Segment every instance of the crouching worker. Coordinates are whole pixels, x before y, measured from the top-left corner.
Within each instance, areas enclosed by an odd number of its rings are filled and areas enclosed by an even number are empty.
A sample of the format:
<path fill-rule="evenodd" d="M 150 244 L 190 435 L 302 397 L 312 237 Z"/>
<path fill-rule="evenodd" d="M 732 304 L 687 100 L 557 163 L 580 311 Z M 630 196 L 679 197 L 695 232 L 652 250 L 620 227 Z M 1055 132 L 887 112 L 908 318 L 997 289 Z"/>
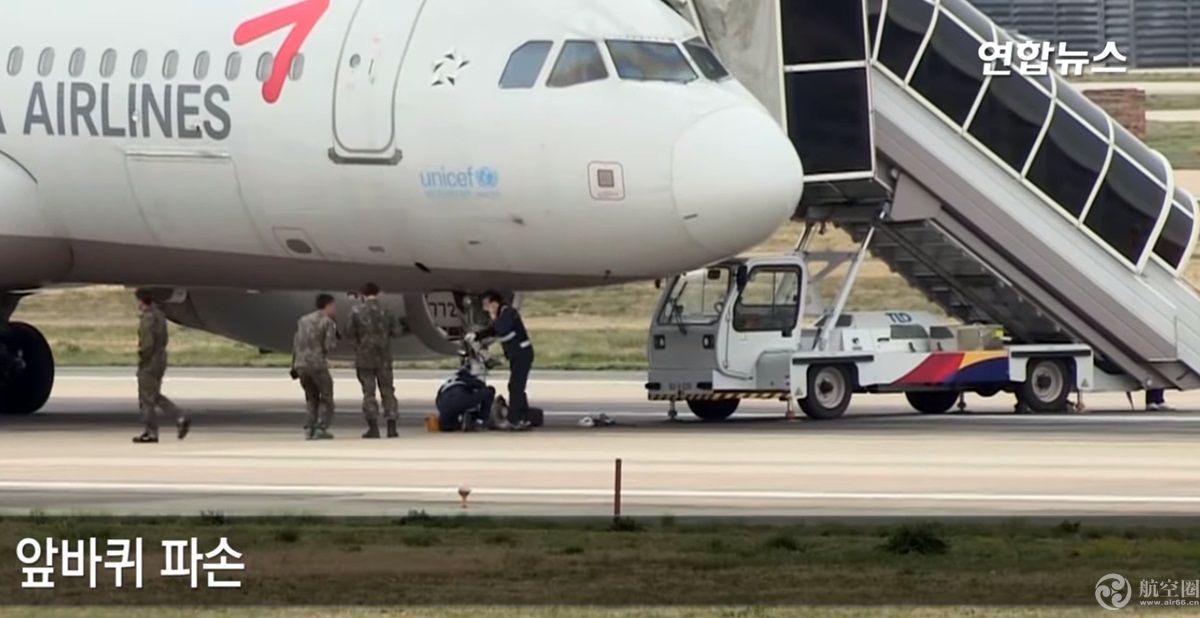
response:
<path fill-rule="evenodd" d="M 440 387 L 436 399 L 440 431 L 461 431 L 466 423 L 467 429 L 483 428 L 486 424 L 494 402 L 496 393 L 494 388 L 489 386 L 468 370 L 468 368 L 463 367 L 449 380 Z"/>

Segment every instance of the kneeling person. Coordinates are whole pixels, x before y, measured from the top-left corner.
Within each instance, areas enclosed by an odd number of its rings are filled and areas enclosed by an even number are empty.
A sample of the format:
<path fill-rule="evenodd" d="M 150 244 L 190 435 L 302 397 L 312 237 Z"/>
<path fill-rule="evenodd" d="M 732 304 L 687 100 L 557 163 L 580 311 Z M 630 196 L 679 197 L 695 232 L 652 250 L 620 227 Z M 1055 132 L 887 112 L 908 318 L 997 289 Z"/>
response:
<path fill-rule="evenodd" d="M 495 398 L 495 389 L 489 386 L 465 368 L 461 368 L 454 376 L 440 387 L 436 399 L 440 431 L 457 431 L 462 429 L 465 422 L 468 427 L 486 422 Z"/>

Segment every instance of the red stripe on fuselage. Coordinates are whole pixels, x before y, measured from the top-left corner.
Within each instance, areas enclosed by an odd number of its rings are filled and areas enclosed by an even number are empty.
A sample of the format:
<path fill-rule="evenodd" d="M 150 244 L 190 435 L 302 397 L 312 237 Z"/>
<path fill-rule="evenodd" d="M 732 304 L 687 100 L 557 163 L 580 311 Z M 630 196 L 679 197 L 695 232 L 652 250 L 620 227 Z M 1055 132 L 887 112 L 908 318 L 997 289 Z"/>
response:
<path fill-rule="evenodd" d="M 329 7 L 329 0 L 302 0 L 302 1 L 276 10 L 245 22 L 238 27 L 234 35 L 235 45 L 242 46 L 289 26 L 293 26 L 275 56 L 273 67 L 263 86 L 263 99 L 270 104 L 278 101 L 287 78 L 294 58 L 300 51 L 305 41 Z"/>

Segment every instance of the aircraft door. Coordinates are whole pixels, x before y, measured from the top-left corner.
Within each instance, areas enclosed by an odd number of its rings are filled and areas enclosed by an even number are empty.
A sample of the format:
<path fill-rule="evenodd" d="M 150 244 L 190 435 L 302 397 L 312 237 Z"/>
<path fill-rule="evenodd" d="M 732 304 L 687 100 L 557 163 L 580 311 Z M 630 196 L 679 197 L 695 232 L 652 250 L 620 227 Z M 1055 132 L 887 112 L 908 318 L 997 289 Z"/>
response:
<path fill-rule="evenodd" d="M 765 265 L 753 268 L 746 277 L 745 284 L 730 307 L 725 308 L 718 346 L 722 352 L 721 371 L 726 374 L 747 379 L 754 378 L 758 359 L 764 351 L 787 348 L 794 349 L 801 335 L 801 286 L 803 282 L 803 273 L 800 267 L 792 265 Z"/>
<path fill-rule="evenodd" d="M 334 146 L 330 154 L 336 163 L 396 165 L 403 158 L 397 143 L 396 118 L 398 80 L 408 45 L 426 0 L 359 0 L 359 4 L 345 38 L 335 81 L 334 106 Z"/>

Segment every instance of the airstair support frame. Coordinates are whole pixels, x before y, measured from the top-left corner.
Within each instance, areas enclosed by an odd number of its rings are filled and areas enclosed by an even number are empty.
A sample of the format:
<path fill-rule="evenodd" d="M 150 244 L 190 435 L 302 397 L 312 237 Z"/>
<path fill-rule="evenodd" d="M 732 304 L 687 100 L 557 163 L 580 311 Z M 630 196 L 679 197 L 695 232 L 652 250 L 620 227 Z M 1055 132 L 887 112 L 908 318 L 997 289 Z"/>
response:
<path fill-rule="evenodd" d="M 891 210 L 891 224 L 883 228 L 887 240 L 876 244 L 876 255 L 889 264 L 909 283 L 953 316 L 966 323 L 993 322 L 1006 325 L 1010 332 L 1023 342 L 1064 342 L 1062 328 L 1025 300 L 1013 287 L 1011 282 L 987 267 L 981 258 L 938 226 L 934 220 L 942 211 L 942 203 L 909 176 L 897 172 L 897 189 Z"/>
<path fill-rule="evenodd" d="M 873 224 L 867 230 L 862 240 L 848 272 L 837 294 L 834 306 L 831 312 L 825 319 L 824 325 L 820 327 L 812 349 L 816 351 L 827 351 L 833 333 L 844 311 L 851 292 L 856 283 L 862 266 L 876 232 L 876 228 Z"/>

